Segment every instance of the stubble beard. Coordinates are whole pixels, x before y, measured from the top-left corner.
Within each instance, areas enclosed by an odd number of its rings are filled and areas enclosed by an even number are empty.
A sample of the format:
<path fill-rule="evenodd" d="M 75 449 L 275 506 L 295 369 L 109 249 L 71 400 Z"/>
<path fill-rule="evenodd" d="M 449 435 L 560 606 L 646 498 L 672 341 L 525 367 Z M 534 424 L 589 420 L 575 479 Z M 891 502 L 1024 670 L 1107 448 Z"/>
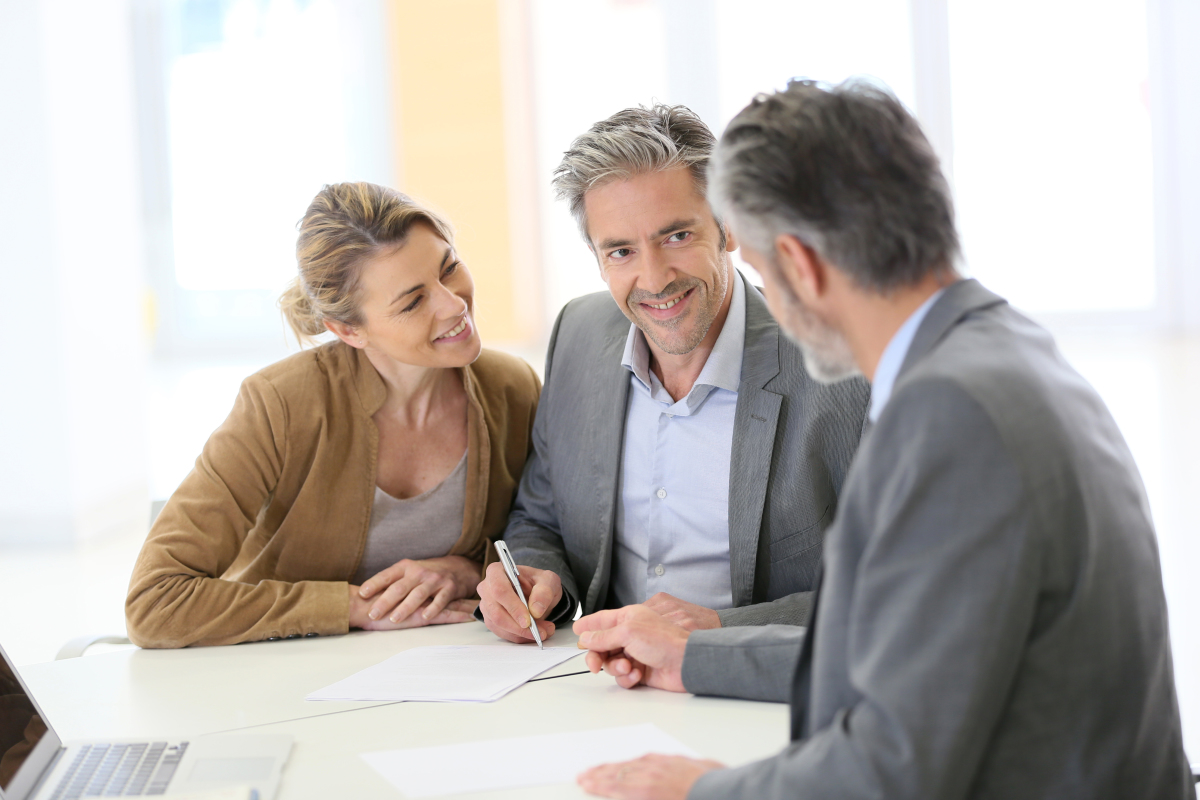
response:
<path fill-rule="evenodd" d="M 693 351 L 704 339 L 717 315 L 724 300 L 723 295 L 718 303 L 699 279 L 689 277 L 675 279 L 658 294 L 650 294 L 636 290 L 627 297 L 626 304 L 634 323 L 660 350 L 671 355 L 685 355 Z M 691 313 L 664 321 L 643 317 L 640 311 L 640 304 L 661 302 L 670 297 L 690 290 L 695 289 L 689 302 L 695 310 Z M 678 333 L 679 337 L 664 337 L 664 328 Z"/>

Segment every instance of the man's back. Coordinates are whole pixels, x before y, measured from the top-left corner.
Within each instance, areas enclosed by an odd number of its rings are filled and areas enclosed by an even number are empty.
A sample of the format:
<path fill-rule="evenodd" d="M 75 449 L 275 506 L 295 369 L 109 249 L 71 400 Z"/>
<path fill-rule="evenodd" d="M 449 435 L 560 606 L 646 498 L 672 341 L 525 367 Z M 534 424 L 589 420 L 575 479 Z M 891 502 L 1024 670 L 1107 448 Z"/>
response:
<path fill-rule="evenodd" d="M 916 335 L 893 395 L 863 445 L 847 480 L 841 515 L 830 532 L 812 661 L 810 704 L 794 722 L 813 753 L 825 750 L 819 782 L 854 797 L 875 787 L 890 797 L 1192 797 L 1194 790 L 1183 754 L 1157 548 L 1144 492 L 1129 450 L 1099 397 L 1063 360 L 1047 334 L 972 280 L 947 288 Z"/>

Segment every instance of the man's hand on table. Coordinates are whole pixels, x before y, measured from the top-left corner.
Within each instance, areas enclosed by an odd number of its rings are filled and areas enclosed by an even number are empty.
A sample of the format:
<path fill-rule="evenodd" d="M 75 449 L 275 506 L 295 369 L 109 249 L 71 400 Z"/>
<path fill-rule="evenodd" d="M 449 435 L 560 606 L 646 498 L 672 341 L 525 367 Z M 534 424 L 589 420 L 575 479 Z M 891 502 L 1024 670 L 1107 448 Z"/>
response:
<path fill-rule="evenodd" d="M 632 761 L 597 766 L 582 773 L 577 777 L 578 784 L 588 793 L 621 800 L 685 800 L 690 789 L 702 775 L 712 770 L 723 768 L 723 764 L 710 760 L 700 760 L 677 756 L 651 754 Z"/>
<path fill-rule="evenodd" d="M 478 586 L 480 606 L 486 626 L 501 638 L 518 643 L 533 642 L 534 638 L 529 628 L 530 622 L 529 616 L 506 573 L 501 563 L 495 562 L 488 566 L 484 579 Z M 556 607 L 562 596 L 561 580 L 555 572 L 517 564 L 521 586 L 543 641 L 553 635 L 556 626 L 543 618 Z"/>
<path fill-rule="evenodd" d="M 589 651 L 586 658 L 589 670 L 595 674 L 602 669 L 614 677 L 622 688 L 632 688 L 640 684 L 678 692 L 685 691 L 680 675 L 689 632 L 643 605 L 631 605 L 619 609 L 602 611 L 586 616 L 575 622 L 574 631 L 580 636 L 578 646 Z"/>
<path fill-rule="evenodd" d="M 718 628 L 722 627 L 720 618 L 716 611 L 705 607 L 686 602 L 665 592 L 659 592 L 644 602 L 643 605 L 668 620 L 689 631 Z"/>

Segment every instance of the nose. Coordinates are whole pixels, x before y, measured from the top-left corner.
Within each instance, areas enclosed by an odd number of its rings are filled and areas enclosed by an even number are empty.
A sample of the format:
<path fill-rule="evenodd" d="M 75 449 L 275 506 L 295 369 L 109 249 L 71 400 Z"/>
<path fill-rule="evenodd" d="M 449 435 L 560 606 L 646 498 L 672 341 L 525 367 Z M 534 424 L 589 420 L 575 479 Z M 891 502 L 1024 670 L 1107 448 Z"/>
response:
<path fill-rule="evenodd" d="M 443 284 L 437 283 L 431 294 L 431 304 L 434 308 L 438 319 L 448 320 L 460 316 L 468 310 L 468 302 Z"/>
<path fill-rule="evenodd" d="M 649 247 L 644 252 L 641 269 L 638 278 L 638 287 L 648 292 L 657 294 L 663 291 L 674 279 L 676 275 L 675 269 L 671 266 L 667 255 L 657 248 Z"/>

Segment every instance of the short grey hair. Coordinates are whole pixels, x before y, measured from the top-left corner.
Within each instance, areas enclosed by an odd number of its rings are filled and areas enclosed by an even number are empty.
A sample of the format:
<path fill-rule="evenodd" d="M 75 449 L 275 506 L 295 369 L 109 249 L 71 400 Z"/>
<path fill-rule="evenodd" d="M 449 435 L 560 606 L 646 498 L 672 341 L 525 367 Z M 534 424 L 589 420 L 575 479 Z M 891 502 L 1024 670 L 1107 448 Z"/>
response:
<path fill-rule="evenodd" d="M 784 91 L 759 95 L 731 121 L 720 141 L 710 167 L 709 201 L 717 211 L 731 220 L 746 243 L 774 262 L 777 235 L 794 235 L 866 289 L 884 293 L 918 282 L 928 274 L 953 269 L 960 253 L 951 194 L 934 151 L 916 121 L 892 93 L 870 82 L 852 79 L 834 87 L 807 80 L 792 80 Z"/>
<path fill-rule="evenodd" d="M 649 108 L 642 106 L 624 109 L 597 123 L 573 141 L 553 175 L 552 184 L 557 199 L 565 200 L 585 240 L 590 244 L 584 202 L 586 192 L 601 183 L 686 166 L 701 197 L 706 196 L 708 163 L 717 139 L 701 118 L 685 106 L 656 103 Z M 718 219 L 722 246 L 726 237 Z"/>

